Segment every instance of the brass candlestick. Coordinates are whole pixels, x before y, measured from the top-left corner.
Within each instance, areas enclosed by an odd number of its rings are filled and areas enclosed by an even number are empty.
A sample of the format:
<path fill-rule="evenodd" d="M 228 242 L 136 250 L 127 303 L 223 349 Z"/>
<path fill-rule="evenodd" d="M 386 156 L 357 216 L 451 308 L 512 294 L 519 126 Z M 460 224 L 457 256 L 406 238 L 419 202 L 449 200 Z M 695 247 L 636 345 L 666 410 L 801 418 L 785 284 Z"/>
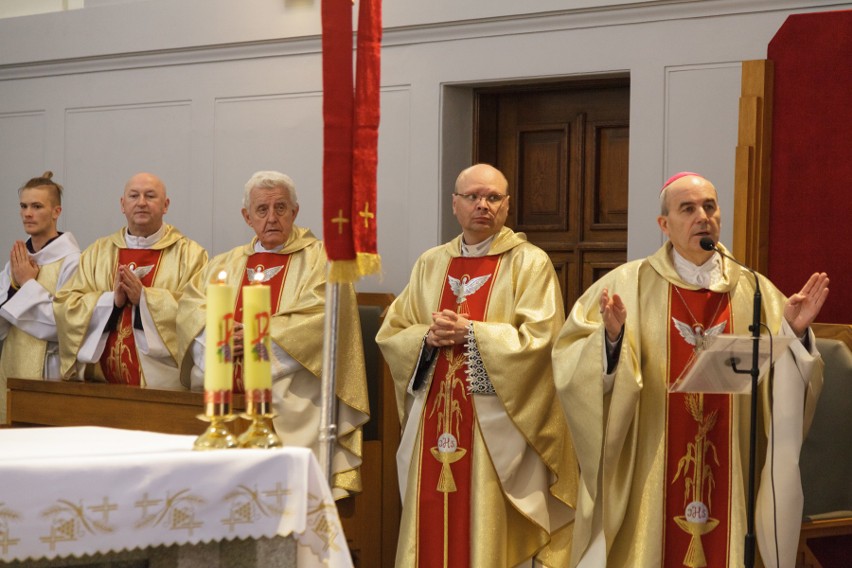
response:
<path fill-rule="evenodd" d="M 241 417 L 252 422 L 238 440 L 240 447 L 266 449 L 283 447 L 283 442 L 275 432 L 269 421 L 277 415 L 272 410 L 271 389 L 253 389 L 245 393 L 246 411 Z"/>
<path fill-rule="evenodd" d="M 208 428 L 194 441 L 193 450 L 229 449 L 238 447 L 238 443 L 235 437 L 225 425 L 236 418 L 231 412 L 232 391 L 228 390 L 220 391 L 205 391 L 204 395 L 205 407 L 205 413 L 197 416 L 201 420 L 210 422 Z"/>

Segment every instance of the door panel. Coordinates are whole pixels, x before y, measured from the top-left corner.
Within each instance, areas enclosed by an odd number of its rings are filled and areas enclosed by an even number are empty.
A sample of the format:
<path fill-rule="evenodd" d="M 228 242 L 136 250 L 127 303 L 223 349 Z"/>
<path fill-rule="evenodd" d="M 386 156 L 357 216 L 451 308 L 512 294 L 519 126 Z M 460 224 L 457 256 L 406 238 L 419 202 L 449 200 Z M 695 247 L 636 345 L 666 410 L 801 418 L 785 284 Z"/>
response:
<path fill-rule="evenodd" d="M 476 161 L 491 163 L 503 171 L 509 181 L 510 209 L 507 225 L 526 234 L 529 240 L 548 252 L 557 271 L 567 310 L 593 281 L 626 260 L 629 128 L 629 80 L 626 76 L 598 80 L 482 88 L 475 91 L 476 116 L 474 153 Z"/>

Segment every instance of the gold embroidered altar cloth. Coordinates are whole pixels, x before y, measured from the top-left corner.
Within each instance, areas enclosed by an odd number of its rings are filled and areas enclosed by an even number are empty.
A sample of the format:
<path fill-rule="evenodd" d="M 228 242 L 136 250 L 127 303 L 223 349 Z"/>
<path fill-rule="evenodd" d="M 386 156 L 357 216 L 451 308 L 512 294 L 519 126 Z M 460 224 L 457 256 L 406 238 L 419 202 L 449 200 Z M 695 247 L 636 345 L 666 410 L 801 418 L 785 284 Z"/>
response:
<path fill-rule="evenodd" d="M 269 450 L 238 449 L 200 452 L 191 450 L 196 437 L 98 427 L 0 429 L 0 480 L 0 563 L 110 553 L 155 546 L 292 535 L 297 543 L 298 568 L 321 566 L 349 568 L 353 565 L 332 496 L 319 464 L 309 450 L 300 447 Z"/>

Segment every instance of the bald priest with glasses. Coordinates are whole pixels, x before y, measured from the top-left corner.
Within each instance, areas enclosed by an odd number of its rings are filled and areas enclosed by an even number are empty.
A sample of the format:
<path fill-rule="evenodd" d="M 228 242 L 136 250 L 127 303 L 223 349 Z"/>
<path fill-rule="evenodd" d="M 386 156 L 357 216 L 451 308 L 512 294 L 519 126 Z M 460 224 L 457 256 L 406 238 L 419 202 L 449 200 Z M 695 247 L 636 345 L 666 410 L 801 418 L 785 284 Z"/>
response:
<path fill-rule="evenodd" d="M 548 353 L 565 317 L 556 274 L 547 254 L 504 225 L 509 211 L 508 181 L 497 168 L 479 163 L 460 172 L 451 203 L 463 233 L 450 242 L 427 251 L 416 261 L 409 284 L 391 306 L 376 339 L 392 371 L 404 431 L 398 455 L 403 514 L 396 561 L 399 566 L 471 565 L 492 567 L 530 565 L 533 558 L 547 567 L 567 564 L 576 480 L 574 454 L 565 419 L 556 395 Z"/>

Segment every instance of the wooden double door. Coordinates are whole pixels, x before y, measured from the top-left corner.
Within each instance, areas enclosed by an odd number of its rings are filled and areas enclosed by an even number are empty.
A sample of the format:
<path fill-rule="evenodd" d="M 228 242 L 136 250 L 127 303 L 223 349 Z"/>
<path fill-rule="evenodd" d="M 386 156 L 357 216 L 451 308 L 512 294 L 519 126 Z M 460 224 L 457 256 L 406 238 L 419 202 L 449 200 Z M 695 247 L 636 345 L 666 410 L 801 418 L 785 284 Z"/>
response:
<path fill-rule="evenodd" d="M 599 79 L 542 84 L 480 88 L 475 91 L 474 160 L 494 164 L 509 179 L 510 209 L 507 226 L 527 234 L 528 239 L 549 253 L 558 275 L 567 311 L 590 284 L 610 270 L 626 261 L 627 239 L 629 122 L 629 77 L 612 77 Z"/>

